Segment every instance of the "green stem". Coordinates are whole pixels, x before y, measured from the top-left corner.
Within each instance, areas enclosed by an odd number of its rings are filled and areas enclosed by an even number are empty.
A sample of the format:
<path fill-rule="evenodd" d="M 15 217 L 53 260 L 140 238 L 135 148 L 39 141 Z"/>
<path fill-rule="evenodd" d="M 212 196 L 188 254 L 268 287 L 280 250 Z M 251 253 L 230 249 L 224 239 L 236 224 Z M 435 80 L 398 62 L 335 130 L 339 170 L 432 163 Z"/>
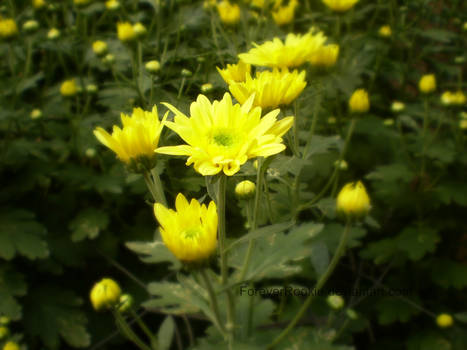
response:
<path fill-rule="evenodd" d="M 142 320 L 140 316 L 132 309 L 134 308 L 130 308 L 130 311 L 134 319 L 135 319 L 139 326 L 149 339 L 151 343 L 151 348 L 154 350 L 158 349 L 157 348 L 157 340 L 155 336 L 146 325 Z"/>
<path fill-rule="evenodd" d="M 143 173 L 144 178 L 147 186 L 153 198 L 156 203 L 160 203 L 165 206 L 167 207 L 167 203 L 159 175 L 153 170 L 149 171 L 147 171 Z"/>
<path fill-rule="evenodd" d="M 26 39 L 27 43 L 27 48 L 25 66 L 24 71 L 24 75 L 23 79 L 25 79 L 28 77 L 30 69 L 31 64 L 32 48 L 32 41 L 30 37 L 29 37 Z"/>
<path fill-rule="evenodd" d="M 425 171 L 426 163 L 425 155 L 427 147 L 426 137 L 428 126 L 429 121 L 428 114 L 428 98 L 424 96 L 424 107 L 423 128 L 423 140 L 422 157 L 421 174 L 423 175 Z"/>
<path fill-rule="evenodd" d="M 320 277 L 313 290 L 319 291 L 324 285 L 332 274 L 345 250 L 349 231 L 350 227 L 350 223 L 348 221 L 341 236 L 339 244 L 335 253 L 331 261 L 323 275 Z M 279 334 L 267 348 L 268 350 L 273 348 L 273 347 L 281 342 L 290 332 L 300 320 L 307 310 L 311 303 L 315 293 L 311 293 L 307 298 L 304 303 L 301 307 L 299 311 L 284 330 Z"/>
<path fill-rule="evenodd" d="M 205 269 L 201 267 L 200 272 L 201 277 L 203 280 L 209 295 L 212 311 L 213 309 L 214 317 L 215 317 L 214 322 L 216 326 L 219 330 L 223 336 L 226 336 L 227 334 L 226 330 L 221 320 L 218 304 L 216 295 L 212 285 L 210 279 L 206 273 Z"/>
<path fill-rule="evenodd" d="M 128 324 L 124 318 L 118 311 L 114 311 L 113 313 L 116 320 L 117 325 L 124 335 L 131 341 L 141 350 L 153 350 L 142 341 L 134 332 Z"/>

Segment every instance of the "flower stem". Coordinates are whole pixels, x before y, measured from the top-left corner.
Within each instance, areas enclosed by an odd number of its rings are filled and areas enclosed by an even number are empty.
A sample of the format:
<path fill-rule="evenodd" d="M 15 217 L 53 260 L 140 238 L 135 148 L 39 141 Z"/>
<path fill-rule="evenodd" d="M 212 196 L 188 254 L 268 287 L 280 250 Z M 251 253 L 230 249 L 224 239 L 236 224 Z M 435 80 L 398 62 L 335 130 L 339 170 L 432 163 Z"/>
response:
<path fill-rule="evenodd" d="M 343 232 L 340 239 L 339 244 L 335 253 L 333 257 L 326 270 L 317 282 L 314 288 L 317 291 L 321 289 L 327 281 L 333 272 L 345 250 L 349 231 L 350 227 L 350 222 L 347 222 Z M 279 334 L 267 348 L 267 349 L 271 349 L 285 338 L 300 320 L 310 305 L 313 299 L 314 294 L 312 292 L 307 298 L 304 303 L 301 307 L 299 311 L 284 330 Z"/>
<path fill-rule="evenodd" d="M 151 344 L 151 348 L 154 350 L 158 349 L 157 348 L 157 340 L 153 333 L 152 333 L 144 322 L 141 318 L 135 311 L 133 308 L 130 308 L 130 311 L 134 319 L 135 319 L 139 326 L 149 339 Z"/>
<path fill-rule="evenodd" d="M 221 319 L 216 295 L 212 286 L 210 279 L 206 273 L 206 270 L 203 268 L 200 269 L 200 274 L 203 280 L 208 292 L 211 304 L 211 307 L 214 313 L 215 318 L 214 322 L 216 326 L 223 335 L 226 336 L 226 331 Z"/>
<path fill-rule="evenodd" d="M 144 172 L 143 175 L 147 186 L 152 195 L 153 198 L 156 203 L 160 203 L 165 206 L 167 207 L 167 203 L 159 175 L 154 170 Z"/>
<path fill-rule="evenodd" d="M 136 335 L 122 315 L 117 311 L 113 310 L 115 311 L 113 313 L 116 320 L 117 325 L 121 332 L 141 350 L 153 350 L 148 346 Z"/>

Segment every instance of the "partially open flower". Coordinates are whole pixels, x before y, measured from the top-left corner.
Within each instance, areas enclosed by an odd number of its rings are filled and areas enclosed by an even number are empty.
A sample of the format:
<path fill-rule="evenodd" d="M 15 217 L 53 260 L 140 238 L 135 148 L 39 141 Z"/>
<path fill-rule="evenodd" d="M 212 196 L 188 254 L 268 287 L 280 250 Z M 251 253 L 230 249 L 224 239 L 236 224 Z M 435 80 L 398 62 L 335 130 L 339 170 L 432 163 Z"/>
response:
<path fill-rule="evenodd" d="M 436 319 L 436 321 L 437 325 L 441 328 L 447 328 L 452 326 L 454 322 L 452 316 L 446 313 L 442 313 L 444 314 L 439 314 Z"/>
<path fill-rule="evenodd" d="M 370 104 L 367 91 L 363 89 L 357 89 L 352 95 L 349 101 L 349 108 L 352 113 L 365 113 L 369 110 L 370 106 Z"/>
<path fill-rule="evenodd" d="M 96 311 L 99 311 L 105 309 L 109 309 L 117 305 L 119 301 L 121 293 L 120 286 L 113 280 L 109 278 L 105 278 L 100 281 L 94 285 L 90 293 L 90 299 L 93 306 Z"/>
<path fill-rule="evenodd" d="M 338 213 L 344 216 L 349 220 L 357 219 L 361 219 L 367 215 L 371 207 L 370 203 L 370 199 L 362 182 L 359 181 L 346 184 L 341 190 L 337 198 L 337 209 Z"/>
<path fill-rule="evenodd" d="M 436 88 L 436 79 L 434 74 L 429 74 L 422 76 L 422 77 L 419 82 L 419 89 L 421 92 L 426 94 L 431 92 L 435 90 Z"/>
<path fill-rule="evenodd" d="M 235 188 L 235 192 L 236 196 L 240 199 L 248 199 L 254 197 L 256 189 L 256 186 L 254 182 L 248 180 L 244 180 L 237 184 Z"/>

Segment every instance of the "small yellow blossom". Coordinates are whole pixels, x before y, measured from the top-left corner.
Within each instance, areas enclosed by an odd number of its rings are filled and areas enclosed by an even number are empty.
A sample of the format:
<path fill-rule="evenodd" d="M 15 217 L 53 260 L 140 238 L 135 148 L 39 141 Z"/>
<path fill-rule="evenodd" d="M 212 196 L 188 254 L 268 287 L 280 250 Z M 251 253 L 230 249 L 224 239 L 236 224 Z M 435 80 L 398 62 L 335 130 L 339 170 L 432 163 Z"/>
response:
<path fill-rule="evenodd" d="M 60 89 L 60 93 L 65 97 L 70 97 L 76 95 L 76 94 L 78 91 L 78 87 L 77 87 L 75 79 L 69 79 L 71 80 L 67 80 L 62 83 Z"/>
<path fill-rule="evenodd" d="M 384 37 L 390 37 L 392 35 L 392 31 L 390 26 L 389 25 L 385 25 L 380 27 L 378 32 L 379 36 Z"/>
<path fill-rule="evenodd" d="M 14 19 L 9 18 L 5 19 L 0 18 L 0 38 L 3 39 L 9 39 L 17 35 L 18 33 L 18 28 L 16 23 Z"/>
<path fill-rule="evenodd" d="M 120 8 L 120 4 L 118 0 L 109 0 L 105 2 L 105 4 L 106 8 L 111 11 L 114 11 Z"/>
<path fill-rule="evenodd" d="M 322 0 L 325 5 L 332 10 L 338 12 L 344 12 L 352 8 L 359 0 Z"/>
<path fill-rule="evenodd" d="M 32 4 L 35 9 L 39 9 L 43 8 L 46 4 L 45 0 L 32 0 Z"/>
<path fill-rule="evenodd" d="M 405 108 L 405 104 L 399 101 L 394 101 L 391 105 L 391 110 L 394 112 L 400 112 L 404 110 Z"/>
<path fill-rule="evenodd" d="M 419 82 L 419 89 L 421 92 L 426 94 L 432 92 L 436 89 L 436 79 L 434 74 L 429 74 L 422 76 L 422 77 Z"/>
<path fill-rule="evenodd" d="M 393 118 L 386 118 L 385 120 L 384 118 L 383 124 L 386 126 L 393 126 L 395 122 Z"/>
<path fill-rule="evenodd" d="M 436 319 L 436 321 L 437 325 L 441 328 L 447 328 L 452 326 L 454 322 L 453 323 L 453 319 L 451 315 L 444 313 L 443 314 L 439 314 Z"/>
<path fill-rule="evenodd" d="M 108 47 L 106 42 L 99 40 L 95 40 L 92 45 L 92 49 L 96 55 L 101 56 L 107 53 Z"/>
<path fill-rule="evenodd" d="M 147 33 L 147 29 L 146 28 L 141 22 L 137 22 L 137 23 L 133 25 L 133 30 L 137 37 L 141 37 L 145 35 Z"/>
<path fill-rule="evenodd" d="M 256 188 L 256 186 L 254 182 L 247 180 L 245 180 L 238 183 L 235 188 L 235 192 L 236 196 L 240 199 L 248 199 L 254 197 Z"/>
<path fill-rule="evenodd" d="M 103 63 L 109 65 L 113 64 L 115 61 L 115 57 L 114 55 L 109 53 L 110 54 L 105 55 L 105 56 L 102 60 Z"/>
<path fill-rule="evenodd" d="M 191 104 L 190 108 L 191 118 L 185 115 L 173 106 L 167 103 L 163 104 L 175 114 L 174 122 L 167 122 L 167 127 L 175 131 L 188 144 L 158 148 L 155 152 L 172 155 L 188 156 L 187 166 L 193 164 L 196 171 L 205 176 L 217 174 L 221 172 L 229 176 L 234 175 L 247 160 L 258 157 L 267 157 L 281 152 L 286 148 L 281 137 L 289 130 L 293 123 L 294 117 L 287 117 L 277 121 L 277 117 L 280 111 L 276 109 L 261 117 L 262 108 L 258 107 L 253 108 L 254 96 L 250 97 L 243 105 L 233 104 L 230 94 L 226 93 L 221 101 L 215 101 L 211 103 L 205 95 L 199 95 L 196 101 Z"/>
<path fill-rule="evenodd" d="M 57 29 L 55 28 L 53 28 L 49 30 L 47 35 L 48 39 L 53 40 L 54 40 L 60 37 L 60 31 Z"/>
<path fill-rule="evenodd" d="M 39 28 L 39 23 L 35 20 L 29 20 L 25 22 L 22 27 L 24 31 L 29 32 L 33 32 Z"/>
<path fill-rule="evenodd" d="M 119 299 L 118 307 L 118 311 L 122 313 L 126 312 L 127 311 L 132 307 L 133 301 L 133 297 L 129 294 L 122 294 Z"/>
<path fill-rule="evenodd" d="M 240 12 L 240 7 L 236 4 L 229 3 L 231 2 L 227 0 L 222 0 L 221 2 L 217 4 L 217 8 L 221 21 L 225 24 L 229 25 L 233 25 L 239 22 L 241 13 Z"/>
<path fill-rule="evenodd" d="M 340 295 L 336 294 L 332 294 L 328 296 L 326 300 L 327 304 L 333 309 L 338 310 L 342 308 L 345 304 L 345 301 Z"/>
<path fill-rule="evenodd" d="M 251 65 L 247 64 L 240 60 L 237 64 L 227 64 L 227 68 L 223 69 L 217 68 L 218 71 L 222 77 L 224 81 L 228 84 L 235 82 L 242 82 L 246 80 L 247 75 L 249 75 L 251 71 Z"/>
<path fill-rule="evenodd" d="M 213 200 L 209 204 L 207 208 L 205 204 L 201 205 L 196 199 L 192 199 L 189 204 L 183 194 L 179 193 L 176 198 L 175 206 L 176 210 L 169 209 L 159 203 L 154 204 L 154 213 L 161 227 L 159 229 L 163 240 L 168 249 L 180 260 L 187 263 L 194 262 L 200 262 L 207 259 L 216 251 L 217 243 L 217 233 L 218 219 L 216 205 Z"/>
<path fill-rule="evenodd" d="M 318 49 L 310 58 L 310 64 L 314 66 L 330 67 L 334 66 L 337 60 L 339 53 L 339 45 L 331 45 L 324 46 Z"/>
<path fill-rule="evenodd" d="M 349 219 L 358 219 L 362 218 L 367 215 L 371 207 L 370 204 L 370 199 L 362 182 L 359 181 L 346 184 L 341 190 L 338 195 L 337 200 L 337 212 Z"/>
<path fill-rule="evenodd" d="M 295 10 L 298 5 L 298 0 L 289 0 L 288 4 L 284 6 L 281 5 L 276 8 L 272 11 L 272 16 L 274 21 L 278 26 L 282 26 L 290 23 L 294 20 Z"/>
<path fill-rule="evenodd" d="M 213 85 L 210 83 L 206 83 L 201 85 L 201 89 L 200 89 L 202 93 L 208 93 L 212 91 L 213 89 Z"/>
<path fill-rule="evenodd" d="M 296 70 L 290 73 L 288 69 L 275 69 L 272 71 L 265 71 L 257 72 L 255 79 L 248 74 L 244 82 L 235 83 L 229 84 L 229 89 L 233 96 L 242 104 L 253 94 L 255 95 L 253 106 L 258 106 L 262 108 L 275 108 L 281 105 L 288 105 L 298 97 L 306 86 L 306 71 L 299 72 Z"/>
<path fill-rule="evenodd" d="M 167 112 L 161 121 L 159 121 L 157 106 L 154 106 L 152 111 L 145 111 L 140 108 L 134 108 L 131 116 L 122 113 L 121 117 L 123 128 L 114 125 L 112 134 L 110 134 L 102 128 L 98 127 L 94 130 L 94 134 L 101 143 L 115 152 L 118 158 L 125 163 L 129 164 L 134 161 L 144 161 L 150 169 L 154 159 L 154 150 L 157 148 L 161 132 L 168 114 Z"/>
<path fill-rule="evenodd" d="M 459 105 L 457 106 L 464 105 L 466 102 L 466 97 L 465 95 L 461 90 L 454 92 L 449 91 L 445 91 L 441 96 L 441 100 L 442 104 L 449 106 L 452 105 Z"/>
<path fill-rule="evenodd" d="M 155 60 L 150 60 L 152 61 L 148 61 L 145 65 L 146 70 L 151 73 L 156 73 L 160 70 L 161 66 L 159 61 Z"/>
<path fill-rule="evenodd" d="M 42 117 L 42 111 L 39 109 L 33 109 L 30 114 L 30 118 L 34 120 L 34 119 L 38 119 Z"/>
<path fill-rule="evenodd" d="M 109 309 L 118 304 L 121 294 L 121 290 L 119 285 L 113 280 L 109 278 L 104 278 L 93 286 L 90 293 L 90 299 L 93 306 L 96 311 L 99 311 L 105 309 Z"/>
<path fill-rule="evenodd" d="M 337 160 L 334 162 L 334 166 L 336 166 L 339 170 L 343 170 L 344 171 L 348 169 L 348 164 L 343 158 L 341 161 Z"/>
<path fill-rule="evenodd" d="M 298 67 L 311 59 L 312 56 L 323 46 L 327 39 L 322 32 L 316 32 L 312 29 L 308 33 L 303 35 L 291 33 L 288 34 L 284 42 L 277 37 L 260 45 L 253 44 L 255 47 L 251 49 L 246 53 L 238 54 L 239 58 L 246 63 L 257 66 L 284 68 Z"/>
<path fill-rule="evenodd" d="M 370 104 L 367 91 L 363 89 L 359 89 L 354 92 L 349 100 L 349 108 L 352 113 L 364 113 L 368 111 L 370 107 Z"/>
<path fill-rule="evenodd" d="M 134 28 L 132 24 L 128 22 L 118 22 L 117 25 L 117 35 L 119 40 L 123 42 L 128 42 L 133 40 L 136 38 L 136 34 L 134 30 Z"/>

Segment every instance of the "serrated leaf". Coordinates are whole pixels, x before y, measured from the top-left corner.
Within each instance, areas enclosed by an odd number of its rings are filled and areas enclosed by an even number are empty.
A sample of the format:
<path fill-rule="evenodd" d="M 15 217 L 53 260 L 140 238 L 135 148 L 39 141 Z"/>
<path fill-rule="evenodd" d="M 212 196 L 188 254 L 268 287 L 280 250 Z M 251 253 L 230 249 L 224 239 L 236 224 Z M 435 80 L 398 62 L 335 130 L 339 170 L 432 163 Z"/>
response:
<path fill-rule="evenodd" d="M 441 184 L 436 187 L 435 191 L 438 195 L 440 200 L 445 204 L 457 203 L 459 205 L 463 206 L 467 206 L 467 184 L 460 182 L 450 182 Z"/>
<path fill-rule="evenodd" d="M 441 240 L 436 230 L 426 227 L 408 227 L 403 230 L 397 238 L 398 249 L 405 252 L 411 260 L 419 260 L 428 253 L 435 251 L 437 243 Z"/>
<path fill-rule="evenodd" d="M 400 321 L 404 323 L 410 320 L 413 316 L 418 314 L 419 310 L 415 308 L 411 305 L 398 298 L 387 297 L 380 300 L 376 305 L 376 309 L 379 311 L 378 316 L 378 320 L 380 324 L 385 325 Z"/>
<path fill-rule="evenodd" d="M 172 316 L 167 316 L 161 325 L 159 329 L 157 338 L 158 340 L 158 345 L 157 349 L 160 350 L 167 350 L 169 349 L 172 342 L 173 336 L 174 336 L 175 324 Z"/>
<path fill-rule="evenodd" d="M 125 243 L 128 249 L 140 254 L 140 258 L 143 262 L 148 263 L 161 263 L 165 262 L 171 264 L 171 269 L 178 270 L 181 266 L 180 262 L 169 250 L 163 242 L 159 240 L 157 240 L 150 242 L 129 242 Z"/>
<path fill-rule="evenodd" d="M 25 210 L 18 209 L 8 211 L 0 215 L 0 257 L 9 260 L 13 259 L 18 253 L 32 260 L 39 258 L 44 258 L 48 256 L 49 252 L 46 242 L 41 238 L 47 232 L 44 226 L 34 220 L 35 214 Z"/>
<path fill-rule="evenodd" d="M 315 270 L 319 276 L 323 274 L 326 270 L 326 269 L 329 264 L 329 252 L 326 244 L 322 241 L 318 241 L 312 245 L 311 250 L 311 262 Z"/>
<path fill-rule="evenodd" d="M 453 287 L 457 289 L 463 288 L 467 286 L 467 265 L 449 260 L 445 259 L 435 259 L 431 265 L 432 266 L 431 277 L 434 282 L 440 286 L 444 288 L 448 288 Z"/>
<path fill-rule="evenodd" d="M 376 242 L 372 242 L 367 245 L 360 253 L 360 257 L 367 259 L 372 259 L 376 265 L 383 263 L 391 258 L 397 251 L 397 241 L 393 237 L 388 239 L 384 239 Z"/>
<path fill-rule="evenodd" d="M 87 238 L 92 239 L 96 238 L 99 234 L 101 230 L 103 230 L 107 228 L 109 222 L 109 218 L 107 213 L 101 210 L 93 208 L 88 208 L 83 210 L 70 222 L 69 227 L 72 232 L 71 238 L 73 242 L 78 242 L 83 240 Z"/>
<path fill-rule="evenodd" d="M 40 337 L 45 346 L 51 349 L 59 349 L 62 338 L 69 345 L 73 347 L 86 347 L 90 345 L 90 336 L 86 329 L 87 319 L 84 312 L 79 309 L 82 304 L 82 299 L 76 296 L 73 292 L 56 287 L 47 286 L 32 289 L 28 296 L 25 307 L 25 326 L 30 335 Z"/>
<path fill-rule="evenodd" d="M 27 290 L 27 286 L 24 280 L 24 276 L 20 273 L 6 266 L 2 266 L 0 269 L 0 315 L 4 315 L 14 320 L 20 319 L 22 315 L 22 307 L 17 301 L 15 297 L 24 296 Z"/>

